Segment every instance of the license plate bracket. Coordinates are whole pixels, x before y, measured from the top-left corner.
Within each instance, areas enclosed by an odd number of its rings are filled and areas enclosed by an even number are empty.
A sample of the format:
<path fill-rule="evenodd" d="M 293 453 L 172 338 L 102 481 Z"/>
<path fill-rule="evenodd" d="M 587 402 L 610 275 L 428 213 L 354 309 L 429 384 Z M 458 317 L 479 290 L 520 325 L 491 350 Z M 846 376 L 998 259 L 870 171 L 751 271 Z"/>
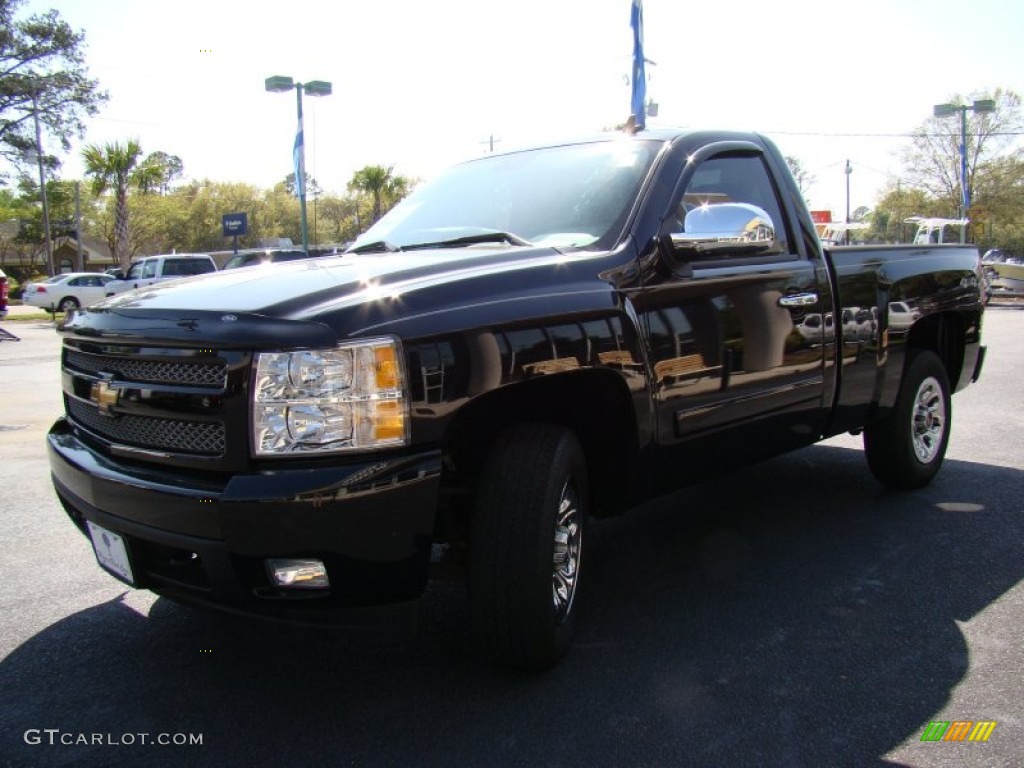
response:
<path fill-rule="evenodd" d="M 90 521 L 86 521 L 96 558 L 100 566 L 123 581 L 130 585 L 134 586 L 135 581 L 132 567 L 125 541 L 121 536 Z"/>

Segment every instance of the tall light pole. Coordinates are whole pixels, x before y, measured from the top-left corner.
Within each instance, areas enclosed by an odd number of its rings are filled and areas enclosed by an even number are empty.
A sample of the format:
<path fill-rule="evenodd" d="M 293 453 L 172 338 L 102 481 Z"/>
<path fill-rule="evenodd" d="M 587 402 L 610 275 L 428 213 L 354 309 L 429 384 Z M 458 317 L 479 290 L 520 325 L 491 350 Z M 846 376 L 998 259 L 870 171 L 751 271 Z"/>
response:
<path fill-rule="evenodd" d="M 849 159 L 847 159 L 844 172 L 846 177 L 846 211 L 845 220 L 846 224 L 850 224 L 850 176 L 853 170 Z M 844 240 L 845 244 L 849 244 L 849 227 L 846 227 L 844 233 Z"/>
<path fill-rule="evenodd" d="M 970 193 L 967 178 L 967 156 L 966 145 L 967 123 L 967 112 L 972 111 L 979 114 L 995 112 L 995 101 L 990 99 L 975 100 L 972 105 L 962 105 L 947 103 L 933 106 L 933 117 L 940 118 L 952 116 L 958 112 L 961 118 L 959 151 L 960 161 L 961 210 L 959 218 L 966 219 L 970 208 Z M 965 243 L 966 235 L 966 226 L 960 226 L 960 241 Z"/>
<path fill-rule="evenodd" d="M 303 92 L 311 96 L 326 96 L 332 94 L 332 83 L 323 81 L 296 82 L 289 76 L 274 76 L 265 79 L 265 89 L 270 92 L 287 92 L 294 88 L 296 92 L 298 125 L 293 151 L 293 159 L 295 167 L 296 187 L 299 194 L 301 223 L 302 249 L 308 252 L 309 248 L 306 203 L 305 176 L 305 160 L 302 99 Z"/>

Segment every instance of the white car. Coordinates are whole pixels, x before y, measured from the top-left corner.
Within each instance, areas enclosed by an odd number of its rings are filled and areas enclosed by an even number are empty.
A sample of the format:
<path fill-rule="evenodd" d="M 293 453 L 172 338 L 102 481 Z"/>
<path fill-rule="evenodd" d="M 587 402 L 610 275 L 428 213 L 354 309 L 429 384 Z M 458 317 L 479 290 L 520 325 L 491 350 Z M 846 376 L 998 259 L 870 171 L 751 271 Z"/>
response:
<path fill-rule="evenodd" d="M 830 312 L 823 315 L 819 313 L 809 313 L 796 328 L 806 341 L 813 344 L 819 344 L 833 341 L 835 337 L 834 322 L 833 314 Z"/>
<path fill-rule="evenodd" d="M 65 312 L 95 303 L 105 298 L 107 290 L 105 286 L 115 278 L 107 274 L 90 272 L 68 273 L 56 275 L 43 282 L 30 283 L 25 287 L 22 298 L 24 304 L 44 309 Z"/>
<path fill-rule="evenodd" d="M 906 302 L 901 301 L 889 302 L 889 328 L 893 331 L 907 331 L 912 325 L 921 315 L 919 310 L 911 308 Z"/>

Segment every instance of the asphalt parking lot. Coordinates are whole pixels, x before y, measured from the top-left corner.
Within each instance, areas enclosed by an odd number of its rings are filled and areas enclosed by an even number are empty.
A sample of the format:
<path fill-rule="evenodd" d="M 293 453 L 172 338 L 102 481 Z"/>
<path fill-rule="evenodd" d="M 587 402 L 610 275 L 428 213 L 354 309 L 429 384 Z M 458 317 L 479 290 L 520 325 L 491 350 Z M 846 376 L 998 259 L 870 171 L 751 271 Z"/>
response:
<path fill-rule="evenodd" d="M 934 484 L 914 494 L 886 492 L 868 474 L 857 438 L 844 436 L 687 491 L 594 527 L 590 580 L 577 645 L 560 666 L 538 677 L 495 672 L 475 657 L 467 640 L 463 597 L 458 584 L 437 584 L 425 597 L 416 641 L 384 642 L 215 622 L 147 593 L 131 591 L 98 568 L 87 542 L 67 520 L 50 488 L 43 437 L 61 407 L 58 338 L 49 322 L 0 323 L 22 341 L 0 341 L 0 491 L 3 513 L 0 568 L 0 766 L 210 765 L 497 766 L 1020 766 L 1024 759 L 1024 410 L 1019 407 L 1024 366 L 1024 303 L 999 303 L 986 314 L 984 338 L 990 349 L 982 381 L 954 397 L 954 427 L 946 464 Z M 921 738 L 931 722 L 995 721 L 987 742 L 926 742 Z"/>

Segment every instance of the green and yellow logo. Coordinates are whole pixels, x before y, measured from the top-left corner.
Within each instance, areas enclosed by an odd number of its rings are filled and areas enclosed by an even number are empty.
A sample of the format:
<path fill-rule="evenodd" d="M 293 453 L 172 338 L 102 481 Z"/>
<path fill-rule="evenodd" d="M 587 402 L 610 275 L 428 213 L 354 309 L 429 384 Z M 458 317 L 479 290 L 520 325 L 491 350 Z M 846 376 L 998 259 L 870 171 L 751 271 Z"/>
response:
<path fill-rule="evenodd" d="M 965 741 L 984 742 L 988 740 L 997 724 L 997 721 L 932 721 L 926 728 L 921 737 L 921 741 L 933 742 L 938 741 L 952 741 L 961 742 Z"/>

